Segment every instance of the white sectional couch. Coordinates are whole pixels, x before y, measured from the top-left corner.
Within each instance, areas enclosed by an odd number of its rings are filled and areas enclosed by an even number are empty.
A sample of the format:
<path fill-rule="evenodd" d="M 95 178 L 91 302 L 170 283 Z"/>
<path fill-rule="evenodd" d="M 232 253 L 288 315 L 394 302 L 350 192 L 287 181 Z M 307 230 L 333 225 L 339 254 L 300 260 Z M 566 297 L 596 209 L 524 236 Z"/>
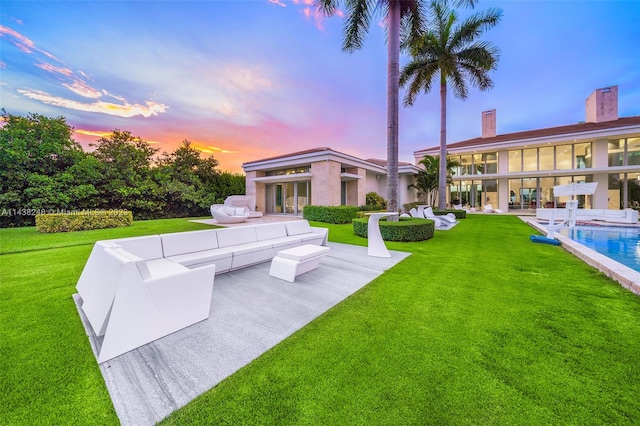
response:
<path fill-rule="evenodd" d="M 625 223 L 638 224 L 638 211 L 631 209 L 618 210 L 598 209 L 577 209 L 576 218 L 577 221 L 600 221 L 616 223 Z M 549 220 L 554 209 L 546 209 L 540 208 L 536 210 L 536 218 L 538 219 Z M 566 209 L 562 208 L 556 209 L 556 220 L 564 218 L 566 214 Z"/>
<path fill-rule="evenodd" d="M 214 275 L 272 260 L 278 251 L 306 244 L 327 245 L 328 229 L 311 227 L 306 220 L 288 222 L 178 233 L 100 241 L 95 244 L 76 287 L 82 300 L 82 309 L 97 336 L 104 336 L 97 360 L 101 363 L 209 317 Z"/>

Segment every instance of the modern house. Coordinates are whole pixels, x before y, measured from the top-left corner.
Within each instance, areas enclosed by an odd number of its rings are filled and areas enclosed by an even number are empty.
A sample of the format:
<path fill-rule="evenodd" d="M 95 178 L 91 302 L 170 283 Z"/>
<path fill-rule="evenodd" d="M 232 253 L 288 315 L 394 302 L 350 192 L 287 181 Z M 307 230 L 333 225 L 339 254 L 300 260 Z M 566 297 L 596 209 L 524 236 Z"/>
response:
<path fill-rule="evenodd" d="M 367 192 L 375 192 L 384 197 L 387 193 L 387 178 L 386 161 L 374 159 L 363 160 L 325 147 L 321 147 L 260 160 L 244 163 L 243 168 L 246 175 L 246 194 L 256 197 L 257 210 L 270 214 L 282 214 L 301 215 L 305 205 L 337 206 L 342 205 L 360 206 L 365 204 Z M 417 190 L 408 187 L 414 182 L 414 176 L 420 169 L 409 163 L 399 162 L 399 181 L 398 206 L 417 200 Z"/>
<path fill-rule="evenodd" d="M 482 136 L 446 145 L 448 156 L 456 160 L 461 165 L 454 170 L 453 183 L 448 187 L 447 198 L 449 203 L 466 205 L 477 208 L 489 204 L 504 211 L 552 207 L 557 203 L 560 207 L 568 200 L 569 196 L 554 198 L 553 186 L 575 182 L 598 182 L 595 195 L 577 196 L 580 207 L 598 209 L 618 209 L 631 208 L 640 209 L 640 116 L 618 118 L 618 86 L 612 86 L 595 90 L 586 100 L 586 121 L 575 124 L 504 134 L 496 134 L 496 110 L 482 112 Z M 413 152 L 416 163 L 426 155 L 439 156 L 439 146 Z"/>

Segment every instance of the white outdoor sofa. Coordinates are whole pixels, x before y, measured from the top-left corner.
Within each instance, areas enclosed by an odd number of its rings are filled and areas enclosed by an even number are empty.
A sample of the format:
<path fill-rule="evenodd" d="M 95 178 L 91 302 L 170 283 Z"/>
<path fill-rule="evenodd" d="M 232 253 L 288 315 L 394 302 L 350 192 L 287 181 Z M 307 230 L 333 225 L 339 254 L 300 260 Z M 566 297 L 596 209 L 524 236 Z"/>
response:
<path fill-rule="evenodd" d="M 638 224 L 638 211 L 631 209 L 618 210 L 598 209 L 577 209 L 576 218 L 577 221 L 600 221 L 616 223 L 625 223 Z M 536 211 L 536 219 L 550 220 L 554 210 L 553 208 L 544 209 L 539 207 Z M 555 216 L 556 220 L 563 219 L 566 215 L 566 209 L 562 208 L 555 209 Z"/>
<path fill-rule="evenodd" d="M 208 318 L 214 279 L 214 275 L 272 260 L 279 251 L 307 244 L 327 246 L 328 229 L 311 227 L 306 220 L 296 221 L 128 238 L 96 242 L 76 287 L 81 298 L 82 309 L 96 335 L 103 338 L 97 361 L 101 363 L 186 327 Z"/>

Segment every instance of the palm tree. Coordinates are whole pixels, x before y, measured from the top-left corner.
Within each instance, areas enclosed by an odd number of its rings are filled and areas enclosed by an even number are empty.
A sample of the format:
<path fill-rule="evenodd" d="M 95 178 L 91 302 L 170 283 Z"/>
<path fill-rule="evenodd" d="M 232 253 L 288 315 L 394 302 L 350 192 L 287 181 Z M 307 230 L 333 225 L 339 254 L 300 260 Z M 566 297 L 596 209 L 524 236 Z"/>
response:
<path fill-rule="evenodd" d="M 350 53 L 361 48 L 372 18 L 379 13 L 383 15 L 387 27 L 388 37 L 387 112 L 387 186 L 388 212 L 398 212 L 398 125 L 399 103 L 399 60 L 401 31 L 416 36 L 423 23 L 423 0 L 343 0 L 346 11 L 345 16 L 343 50 Z M 315 0 L 316 5 L 326 16 L 332 16 L 337 13 L 340 0 Z"/>
<path fill-rule="evenodd" d="M 456 12 L 450 9 L 447 2 L 435 0 L 429 5 L 432 18 L 429 27 L 419 36 L 407 41 L 406 46 L 411 51 L 412 59 L 403 69 L 400 79 L 400 84 L 408 87 L 404 101 L 405 106 L 412 106 L 417 95 L 422 91 L 428 93 L 436 76 L 439 75 L 440 89 L 440 158 L 446 158 L 446 111 L 447 83 L 452 85 L 454 96 L 465 100 L 468 96 L 468 82 L 483 91 L 493 87 L 493 82 L 488 73 L 496 68 L 499 57 L 499 50 L 490 43 L 476 40 L 486 30 L 496 25 L 502 17 L 502 10 L 493 8 L 473 15 L 459 24 Z M 446 187 L 447 183 L 446 162 L 440 162 L 439 177 L 439 193 L 438 208 L 443 211 L 446 206 Z"/>
<path fill-rule="evenodd" d="M 426 155 L 419 162 L 425 169 L 418 172 L 415 183 L 408 186 L 417 189 L 424 197 L 424 203 L 428 205 L 433 205 L 438 196 L 437 192 L 439 187 L 439 171 L 440 157 Z M 452 183 L 452 170 L 460 165 L 457 161 L 451 158 L 447 158 L 446 162 L 447 178 L 447 182 L 448 184 Z"/>

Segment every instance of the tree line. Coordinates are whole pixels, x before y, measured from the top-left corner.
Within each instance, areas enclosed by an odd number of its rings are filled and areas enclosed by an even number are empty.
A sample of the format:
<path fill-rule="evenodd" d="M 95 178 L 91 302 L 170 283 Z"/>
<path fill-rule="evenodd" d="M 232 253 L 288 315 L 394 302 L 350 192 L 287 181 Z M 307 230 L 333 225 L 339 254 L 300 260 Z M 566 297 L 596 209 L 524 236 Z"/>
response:
<path fill-rule="evenodd" d="M 73 130 L 64 117 L 50 118 L 38 114 L 12 115 L 3 110 L 0 131 L 0 227 L 23 226 L 33 225 L 36 213 L 69 211 L 123 209 L 132 211 L 135 219 L 149 219 L 200 216 L 208 215 L 210 205 L 223 202 L 228 195 L 245 194 L 245 178 L 243 174 L 218 170 L 219 162 L 212 156 L 203 158 L 187 139 L 173 152 L 160 154 L 158 149 L 128 131 L 114 130 L 109 137 L 102 137 L 95 143 L 93 152 L 87 152 L 72 138 Z"/>

